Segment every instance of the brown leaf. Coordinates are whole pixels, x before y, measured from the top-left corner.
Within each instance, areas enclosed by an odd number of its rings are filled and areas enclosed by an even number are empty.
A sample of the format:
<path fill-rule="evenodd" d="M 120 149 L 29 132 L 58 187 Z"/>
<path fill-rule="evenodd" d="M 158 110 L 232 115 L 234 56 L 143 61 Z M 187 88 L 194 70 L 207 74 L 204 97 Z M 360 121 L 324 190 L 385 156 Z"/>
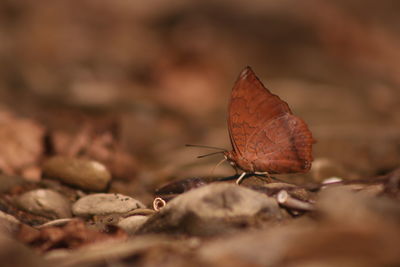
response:
<path fill-rule="evenodd" d="M 5 112 L 0 112 L 0 143 L 2 144 L 0 147 L 0 170 L 7 174 L 18 174 L 25 168 L 37 164 L 43 153 L 43 148 L 44 128 L 33 120 L 18 118 L 12 114 Z"/>
<path fill-rule="evenodd" d="M 42 252 L 57 248 L 66 248 L 73 249 L 92 243 L 115 239 L 126 239 L 126 233 L 118 228 L 117 228 L 109 233 L 99 232 L 88 228 L 83 221 L 78 219 L 71 221 L 64 226 L 60 227 L 46 227 L 39 230 L 33 228 L 25 225 L 22 225 L 18 234 L 17 239 L 26 244 L 33 247 Z"/>
<path fill-rule="evenodd" d="M 112 172 L 112 176 L 118 178 L 130 178 L 137 172 L 137 164 L 135 158 L 131 155 L 123 150 L 118 139 L 118 123 L 114 120 L 109 120 L 111 121 L 101 122 L 94 121 L 84 123 L 82 127 L 74 134 L 70 134 L 64 131 L 55 131 L 50 135 L 51 145 L 56 155 L 65 155 L 71 157 L 81 157 L 96 160 L 104 164 Z"/>

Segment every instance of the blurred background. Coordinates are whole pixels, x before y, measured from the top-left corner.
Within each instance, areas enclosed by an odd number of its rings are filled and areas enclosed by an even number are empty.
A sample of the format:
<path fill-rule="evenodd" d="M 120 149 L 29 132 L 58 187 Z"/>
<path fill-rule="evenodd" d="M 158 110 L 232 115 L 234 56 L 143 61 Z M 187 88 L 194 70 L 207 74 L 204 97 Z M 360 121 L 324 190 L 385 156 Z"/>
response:
<path fill-rule="evenodd" d="M 316 181 L 333 176 L 351 179 L 368 177 L 384 173 L 400 165 L 400 36 L 399 1 L 346 0 L 270 1 L 217 0 L 211 1 L 155 0 L 142 2 L 123 0 L 40 1 L 24 0 L 1 0 L 0 5 L 0 116 L 0 167 L 3 172 L 16 173 L 33 180 L 40 176 L 40 162 L 50 154 L 84 155 L 106 162 L 119 182 L 113 184 L 111 190 L 127 191 L 127 184 L 143 185 L 150 190 L 167 180 L 209 176 L 221 155 L 197 160 L 196 156 L 213 151 L 183 147 L 187 143 L 230 148 L 226 122 L 228 101 L 233 84 L 242 69 L 249 64 L 267 87 L 287 102 L 295 113 L 308 123 L 318 143 L 314 147 L 315 166 L 307 178 Z M 214 175 L 233 175 L 233 171 L 226 163 L 215 170 Z"/>

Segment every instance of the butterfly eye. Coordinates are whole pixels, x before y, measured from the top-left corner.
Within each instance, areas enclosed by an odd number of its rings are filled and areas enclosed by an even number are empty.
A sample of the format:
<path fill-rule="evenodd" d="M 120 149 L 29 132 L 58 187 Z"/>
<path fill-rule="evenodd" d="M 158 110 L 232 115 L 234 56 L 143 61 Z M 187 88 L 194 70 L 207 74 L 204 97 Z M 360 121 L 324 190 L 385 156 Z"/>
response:
<path fill-rule="evenodd" d="M 303 167 L 305 169 L 311 168 L 310 167 L 311 163 L 310 162 L 306 160 L 305 162 L 304 160 Z"/>

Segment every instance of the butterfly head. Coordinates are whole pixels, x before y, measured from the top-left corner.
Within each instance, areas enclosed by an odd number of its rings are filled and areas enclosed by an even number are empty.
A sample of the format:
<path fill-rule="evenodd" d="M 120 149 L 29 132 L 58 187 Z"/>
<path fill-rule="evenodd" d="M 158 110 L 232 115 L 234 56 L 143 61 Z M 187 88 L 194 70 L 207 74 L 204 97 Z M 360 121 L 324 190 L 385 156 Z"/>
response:
<path fill-rule="evenodd" d="M 235 152 L 236 151 L 226 151 L 223 153 L 225 158 L 233 168 L 237 167 L 236 160 L 237 156 Z"/>
<path fill-rule="evenodd" d="M 252 162 L 241 156 L 234 150 L 230 151 L 225 151 L 224 154 L 225 159 L 229 162 L 230 165 L 236 170 L 240 169 L 246 172 L 253 172 L 255 171 L 253 162 Z"/>

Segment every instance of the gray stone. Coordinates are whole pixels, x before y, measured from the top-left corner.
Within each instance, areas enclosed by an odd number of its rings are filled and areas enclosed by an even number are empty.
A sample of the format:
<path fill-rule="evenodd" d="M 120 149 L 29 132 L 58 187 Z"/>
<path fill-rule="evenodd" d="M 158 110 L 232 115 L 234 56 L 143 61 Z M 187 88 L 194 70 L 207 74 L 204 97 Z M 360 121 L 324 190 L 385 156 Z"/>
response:
<path fill-rule="evenodd" d="M 25 193 L 19 196 L 15 199 L 16 203 L 20 208 L 33 214 L 40 215 L 52 219 L 63 218 L 67 218 L 71 217 L 71 204 L 64 196 L 59 193 L 52 190 L 44 189 L 37 189 Z"/>
<path fill-rule="evenodd" d="M 145 207 L 141 202 L 131 197 L 119 194 L 111 194 L 99 193 L 97 194 L 93 194 L 83 197 L 74 203 L 72 210 L 74 215 L 83 217 L 87 217 L 95 215 L 102 215 L 118 213 L 127 213 L 135 209 L 141 208 Z"/>
<path fill-rule="evenodd" d="M 125 218 L 118 222 L 117 226 L 124 230 L 129 234 L 133 234 L 138 230 L 140 226 L 144 224 L 148 218 L 148 216 L 138 215 L 134 215 L 136 216 L 130 216 L 126 218 Z"/>
<path fill-rule="evenodd" d="M 46 177 L 59 180 L 66 184 L 78 187 L 85 190 L 94 191 L 102 191 L 106 189 L 111 179 L 111 174 L 104 165 L 96 161 L 91 160 L 56 156 L 46 161 L 43 167 L 44 178 Z"/>
<path fill-rule="evenodd" d="M 138 233 L 166 232 L 169 233 L 186 233 L 194 235 L 211 235 L 225 232 L 248 226 L 258 222 L 274 222 L 282 220 L 284 216 L 275 199 L 265 195 L 238 185 L 225 183 L 216 183 L 192 190 L 177 197 L 172 200 L 158 213 L 149 218 L 145 224 L 138 231 Z"/>

